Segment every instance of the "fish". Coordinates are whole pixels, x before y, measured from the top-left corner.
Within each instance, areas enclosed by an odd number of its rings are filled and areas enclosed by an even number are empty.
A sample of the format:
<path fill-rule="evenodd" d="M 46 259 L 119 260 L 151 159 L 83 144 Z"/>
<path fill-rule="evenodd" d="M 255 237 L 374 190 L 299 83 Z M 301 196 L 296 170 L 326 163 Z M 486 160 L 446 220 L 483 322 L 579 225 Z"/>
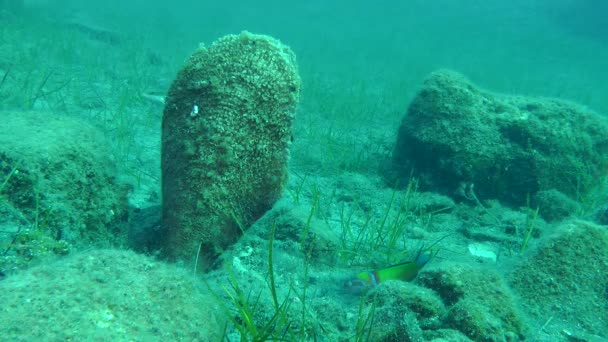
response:
<path fill-rule="evenodd" d="M 344 292 L 355 294 L 362 294 L 375 287 L 381 283 L 390 280 L 399 280 L 408 282 L 414 280 L 422 268 L 432 259 L 436 256 L 437 252 L 421 248 L 417 253 L 414 260 L 406 261 L 402 262 L 386 267 L 370 271 L 365 271 L 358 273 L 351 278 L 344 282 L 343 287 Z"/>
<path fill-rule="evenodd" d="M 165 105 L 166 99 L 166 97 L 162 95 L 157 94 L 153 92 L 145 92 L 141 94 L 142 98 L 154 104 L 161 105 Z"/>

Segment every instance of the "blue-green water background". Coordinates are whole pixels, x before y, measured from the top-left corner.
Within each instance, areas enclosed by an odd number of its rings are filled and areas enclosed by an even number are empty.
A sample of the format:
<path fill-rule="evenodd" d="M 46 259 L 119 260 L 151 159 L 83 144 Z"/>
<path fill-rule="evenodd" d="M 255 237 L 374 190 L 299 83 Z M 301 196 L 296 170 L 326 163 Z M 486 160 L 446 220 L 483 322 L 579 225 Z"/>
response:
<path fill-rule="evenodd" d="M 608 29 L 603 17 L 608 11 L 608 4 L 596 0 L 498 1 L 454 0 L 366 1 L 187 1 L 138 1 L 113 1 L 87 3 L 75 2 L 66 7 L 80 8 L 116 31 L 146 36 L 146 44 L 171 61 L 175 69 L 199 42 L 209 43 L 223 35 L 244 30 L 274 36 L 290 46 L 297 55 L 304 86 L 303 104 L 314 107 L 320 105 L 314 94 L 329 91 L 336 102 L 362 102 L 374 111 L 365 116 L 396 121 L 423 78 L 430 72 L 441 67 L 452 68 L 466 75 L 481 86 L 500 92 L 557 97 L 574 100 L 603 113 L 608 112 L 608 101 L 603 95 L 608 93 Z M 340 111 L 332 114 L 347 115 L 341 107 Z"/>

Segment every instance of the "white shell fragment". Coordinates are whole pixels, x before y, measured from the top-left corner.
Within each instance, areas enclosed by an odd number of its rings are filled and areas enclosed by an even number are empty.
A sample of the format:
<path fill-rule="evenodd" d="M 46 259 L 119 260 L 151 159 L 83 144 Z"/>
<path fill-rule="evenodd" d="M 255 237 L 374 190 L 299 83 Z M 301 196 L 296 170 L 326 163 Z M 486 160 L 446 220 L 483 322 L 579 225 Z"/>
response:
<path fill-rule="evenodd" d="M 472 243 L 468 245 L 469 253 L 475 257 L 483 259 L 487 261 L 496 262 L 497 260 L 497 254 L 494 252 L 492 247 L 490 246 L 479 243 Z"/>
<path fill-rule="evenodd" d="M 192 112 L 191 110 L 190 116 L 193 117 L 197 115 L 198 115 L 199 111 L 199 109 L 198 105 L 194 104 L 196 105 L 193 105 Z"/>

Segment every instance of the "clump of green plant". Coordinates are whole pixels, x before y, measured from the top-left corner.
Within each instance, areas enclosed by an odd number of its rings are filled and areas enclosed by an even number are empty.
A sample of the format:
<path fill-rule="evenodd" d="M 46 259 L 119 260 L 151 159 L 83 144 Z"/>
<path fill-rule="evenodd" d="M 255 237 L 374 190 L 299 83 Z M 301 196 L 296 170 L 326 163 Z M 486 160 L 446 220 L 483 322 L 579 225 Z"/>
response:
<path fill-rule="evenodd" d="M 527 248 L 536 229 L 536 224 L 539 213 L 539 207 L 533 210 L 528 206 L 527 208 L 526 217 L 524 225 L 525 229 L 523 238 L 520 249 L 520 253 L 523 253 Z"/>
<path fill-rule="evenodd" d="M 384 264 L 388 264 L 400 261 L 411 253 L 407 245 L 408 241 L 406 234 L 407 226 L 415 223 L 426 225 L 430 224 L 433 213 L 424 212 L 415 200 L 418 195 L 418 183 L 416 179 L 412 178 L 403 192 L 395 189 L 381 216 L 377 218 L 370 214 L 363 218 L 362 224 L 354 224 L 355 219 L 360 219 L 360 215 L 363 210 L 357 207 L 348 213 L 343 203 L 340 212 L 340 242 L 341 246 L 339 253 L 341 260 L 349 264 L 367 264 L 373 259 Z"/>
<path fill-rule="evenodd" d="M 291 287 L 283 301 L 279 301 L 274 277 L 273 254 L 273 247 L 275 228 L 273 224 L 270 232 L 268 255 L 268 289 L 274 311 L 269 317 L 262 310 L 261 301 L 263 290 L 253 293 L 253 288 L 246 294 L 239 284 L 234 273 L 229 265 L 225 265 L 229 280 L 229 287 L 222 288 L 229 299 L 230 305 L 226 305 L 219 294 L 215 293 L 213 289 L 207 284 L 208 289 L 214 295 L 229 321 L 238 332 L 242 342 L 274 341 L 293 341 L 297 333 L 293 331 L 292 322 L 289 317 L 292 289 Z M 224 341 L 227 337 L 227 325 L 224 330 Z M 260 317 L 265 317 L 262 323 Z"/>
<path fill-rule="evenodd" d="M 229 334 L 238 333 L 240 341 L 298 341 L 317 340 L 321 330 L 325 334 L 329 333 L 317 320 L 314 309 L 310 302 L 309 289 L 309 276 L 311 255 L 314 247 L 315 234 L 311 232 L 314 217 L 323 216 L 321 208 L 322 195 L 318 188 L 313 187 L 310 209 L 299 236 L 299 253 L 302 257 L 302 276 L 297 277 L 302 280 L 296 285 L 292 281 L 284 298 L 281 298 L 274 268 L 275 225 L 271 224 L 268 242 L 267 277 L 267 287 L 260 289 L 253 288 L 246 290 L 229 264 L 225 265 L 228 280 L 225 286 L 221 286 L 221 293 L 207 282 L 207 287 L 216 299 L 227 320 L 223 333 L 223 340 L 228 340 Z M 376 301 L 368 296 L 362 296 L 355 314 L 357 319 L 356 324 L 351 331 L 353 341 L 368 341 L 373 331 Z M 393 209 L 406 206 L 396 192 L 390 205 Z M 387 226 L 397 220 L 391 213 L 390 218 L 384 217 Z M 377 231 L 373 231 L 369 236 L 375 240 Z M 382 238 L 378 243 L 386 244 L 389 240 Z M 397 240 L 397 232 L 391 239 Z M 410 190 L 414 192 L 414 184 Z"/>
<path fill-rule="evenodd" d="M 366 299 L 365 296 L 361 296 L 359 302 L 358 314 L 354 339 L 357 342 L 370 341 L 370 336 L 372 332 L 373 324 L 375 315 L 376 305 L 375 297 L 369 310 L 365 314 L 365 303 Z"/>
<path fill-rule="evenodd" d="M 220 305 L 232 324 L 239 333 L 242 341 L 255 341 L 282 340 L 287 340 L 285 337 L 288 332 L 289 327 L 289 323 L 285 323 L 289 305 L 287 299 L 275 307 L 275 311 L 266 322 L 259 322 L 258 319 L 260 312 L 260 299 L 262 295 L 262 290 L 253 296 L 252 291 L 246 294 L 240 287 L 233 272 L 228 267 L 227 271 L 230 279 L 230 288 L 223 288 L 230 299 L 232 309 L 236 310 L 236 314 L 229 308 L 218 298 Z"/>

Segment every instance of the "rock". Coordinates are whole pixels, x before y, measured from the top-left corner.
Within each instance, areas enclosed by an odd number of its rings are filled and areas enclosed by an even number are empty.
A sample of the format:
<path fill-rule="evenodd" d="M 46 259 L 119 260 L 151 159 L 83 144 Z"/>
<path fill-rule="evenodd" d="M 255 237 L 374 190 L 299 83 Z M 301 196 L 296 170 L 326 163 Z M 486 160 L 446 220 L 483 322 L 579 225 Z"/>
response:
<path fill-rule="evenodd" d="M 533 199 L 533 206 L 538 207 L 539 208 L 539 212 L 546 220 L 550 222 L 563 220 L 580 212 L 581 210 L 581 205 L 569 197 L 554 189 L 547 190 L 541 190 L 536 193 Z"/>
<path fill-rule="evenodd" d="M 388 281 L 379 285 L 374 292 L 378 312 L 385 310 L 393 312 L 398 312 L 401 316 L 407 311 L 413 312 L 417 321 L 424 327 L 432 326 L 437 321 L 446 313 L 446 309 L 440 297 L 434 291 L 409 282 L 399 281 Z M 397 326 L 399 322 L 395 322 Z"/>
<path fill-rule="evenodd" d="M 465 184 L 481 199 L 497 199 L 515 206 L 525 205 L 527 198 L 539 192 L 554 189 L 575 200 L 583 198 L 605 180 L 608 175 L 605 171 L 608 164 L 608 120 L 601 116 L 579 105 L 561 100 L 501 95 L 479 89 L 461 75 L 446 69 L 431 74 L 418 94 L 410 105 L 400 127 L 393 155 L 392 176 L 401 179 L 408 179 L 412 168 L 425 187 L 452 194 Z"/>
<path fill-rule="evenodd" d="M 80 340 L 119 341 L 135 340 L 148 341 L 170 340 L 207 341 L 219 341 L 226 319 L 213 298 L 207 292 L 203 293 L 193 280 L 191 270 L 187 271 L 129 251 L 109 250 L 95 250 L 65 258 L 48 265 L 40 265 L 8 277 L 0 282 L 0 293 L 8 294 L 0 296 L 0 315 L 2 319 L 0 334 L 3 340 L 15 340 L 32 341 L 38 340 L 57 341 Z"/>
<path fill-rule="evenodd" d="M 552 235 L 547 236 L 535 250 L 530 250 L 530 257 L 522 261 L 514 270 L 510 277 L 510 284 L 522 299 L 529 314 L 543 324 L 550 316 L 556 321 L 569 321 L 572 328 L 581 327 L 591 334 L 605 334 L 608 326 L 608 249 L 608 228 L 584 221 L 569 221 L 561 224 Z"/>
<path fill-rule="evenodd" d="M 21 241 L 23 245 L 13 246 L 11 253 L 29 251 L 24 255 L 16 255 L 10 267 L 35 259 L 37 255 L 55 251 L 65 254 L 68 244 L 81 248 L 95 246 L 121 245 L 127 241 L 121 225 L 127 213 L 127 198 L 128 188 L 117 181 L 117 173 L 109 148 L 109 144 L 97 129 L 83 121 L 44 112 L 11 112 L 0 112 L 3 128 L 0 132 L 0 199 L 1 225 L 10 226 L 13 232 L 7 239 L 19 237 L 15 242 Z"/>
<path fill-rule="evenodd" d="M 436 292 L 446 306 L 447 314 L 441 323 L 440 327 L 458 330 L 469 338 L 476 341 L 495 341 L 524 339 L 526 328 L 523 318 L 516 305 L 514 298 L 502 277 L 496 272 L 462 264 L 448 263 L 428 269 L 420 274 L 417 281 Z"/>

